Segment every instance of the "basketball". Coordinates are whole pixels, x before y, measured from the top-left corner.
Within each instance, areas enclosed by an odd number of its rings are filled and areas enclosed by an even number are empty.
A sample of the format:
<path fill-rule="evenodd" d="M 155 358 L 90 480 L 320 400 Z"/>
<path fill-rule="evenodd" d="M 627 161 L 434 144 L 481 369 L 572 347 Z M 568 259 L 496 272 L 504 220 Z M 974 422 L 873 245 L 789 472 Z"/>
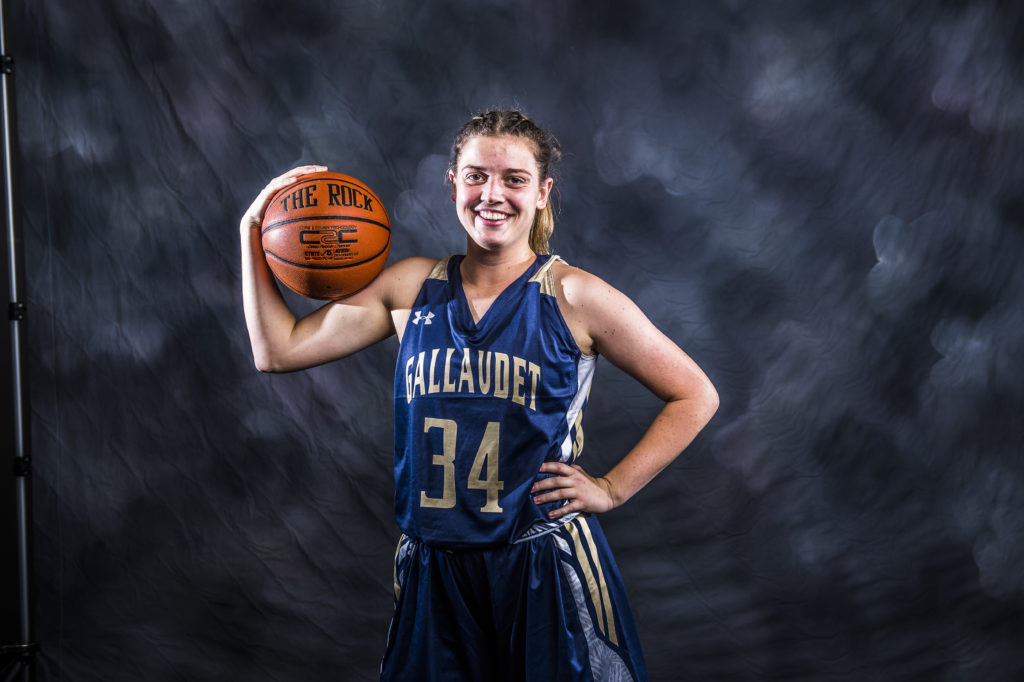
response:
<path fill-rule="evenodd" d="M 307 175 L 276 193 L 268 205 L 262 225 L 262 244 L 268 264 L 276 277 L 292 291 L 313 299 L 334 300 L 346 297 L 364 288 L 382 271 L 390 251 L 390 222 L 383 204 L 374 192 L 362 182 L 344 174 L 325 171 Z"/>

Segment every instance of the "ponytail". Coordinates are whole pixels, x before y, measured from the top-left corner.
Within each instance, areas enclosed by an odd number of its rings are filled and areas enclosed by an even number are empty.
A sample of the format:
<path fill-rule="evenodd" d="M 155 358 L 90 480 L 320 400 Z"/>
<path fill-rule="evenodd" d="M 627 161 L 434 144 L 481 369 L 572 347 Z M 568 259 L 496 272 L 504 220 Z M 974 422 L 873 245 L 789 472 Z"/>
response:
<path fill-rule="evenodd" d="M 543 209 L 537 210 L 530 233 L 529 240 L 531 249 L 536 253 L 542 255 L 550 254 L 549 242 L 554 230 L 554 219 L 550 199 Z"/>

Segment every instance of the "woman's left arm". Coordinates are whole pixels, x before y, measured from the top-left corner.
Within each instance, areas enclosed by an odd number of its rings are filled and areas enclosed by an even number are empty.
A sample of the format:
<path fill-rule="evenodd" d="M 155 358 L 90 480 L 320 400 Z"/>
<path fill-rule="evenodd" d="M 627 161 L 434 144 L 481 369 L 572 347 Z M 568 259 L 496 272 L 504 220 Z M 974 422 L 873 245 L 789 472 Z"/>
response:
<path fill-rule="evenodd" d="M 717 411 L 718 395 L 709 379 L 693 360 L 657 328 L 629 298 L 596 276 L 574 268 L 563 267 L 559 278 L 559 300 L 564 316 L 580 347 L 587 354 L 599 353 L 666 402 L 639 442 L 604 476 L 593 478 L 579 466 L 548 462 L 540 470 L 555 475 L 535 483 L 535 502 L 540 503 L 569 499 L 569 503 L 551 512 L 550 517 L 555 518 L 574 512 L 604 512 L 623 504 L 673 461 L 692 441 Z"/>

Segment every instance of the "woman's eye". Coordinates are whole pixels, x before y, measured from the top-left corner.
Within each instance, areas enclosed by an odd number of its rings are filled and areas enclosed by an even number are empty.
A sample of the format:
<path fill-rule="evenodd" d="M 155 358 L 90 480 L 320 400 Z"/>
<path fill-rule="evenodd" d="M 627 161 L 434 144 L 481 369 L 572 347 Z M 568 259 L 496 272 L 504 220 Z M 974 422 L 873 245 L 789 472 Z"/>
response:
<path fill-rule="evenodd" d="M 481 174 L 477 173 L 470 173 L 465 176 L 465 179 L 469 182 L 478 182 L 483 179 Z"/>
<path fill-rule="evenodd" d="M 527 182 L 524 178 L 516 176 L 511 176 L 508 180 L 509 183 L 515 185 L 521 185 Z"/>

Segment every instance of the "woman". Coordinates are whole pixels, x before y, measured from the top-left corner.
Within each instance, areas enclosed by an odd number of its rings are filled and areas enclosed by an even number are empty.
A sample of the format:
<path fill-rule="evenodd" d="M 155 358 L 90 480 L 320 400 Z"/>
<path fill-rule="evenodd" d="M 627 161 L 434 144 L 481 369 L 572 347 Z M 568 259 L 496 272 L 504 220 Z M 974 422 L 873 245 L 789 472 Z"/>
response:
<path fill-rule="evenodd" d="M 548 254 L 547 240 L 552 228 L 550 166 L 560 154 L 556 139 L 517 111 L 492 111 L 473 118 L 457 133 L 448 175 L 458 218 L 467 234 L 466 254 L 443 259 L 409 258 L 389 266 L 365 289 L 296 321 L 277 290 L 262 253 L 259 230 L 269 197 L 304 174 L 326 169 L 320 165 L 297 168 L 273 180 L 255 200 L 241 221 L 244 307 L 256 365 L 262 371 L 294 371 L 344 357 L 396 333 L 400 342 L 395 384 L 395 435 L 396 515 L 402 531 L 395 564 L 396 606 L 382 668 L 382 680 L 640 680 L 648 676 L 617 569 L 595 517 L 624 503 L 676 457 L 717 411 L 718 397 L 707 377 L 684 352 L 656 329 L 631 300 L 601 280 Z M 605 475 L 594 478 L 575 462 L 582 448 L 582 416 L 597 355 L 603 355 L 666 402 L 641 440 Z"/>

